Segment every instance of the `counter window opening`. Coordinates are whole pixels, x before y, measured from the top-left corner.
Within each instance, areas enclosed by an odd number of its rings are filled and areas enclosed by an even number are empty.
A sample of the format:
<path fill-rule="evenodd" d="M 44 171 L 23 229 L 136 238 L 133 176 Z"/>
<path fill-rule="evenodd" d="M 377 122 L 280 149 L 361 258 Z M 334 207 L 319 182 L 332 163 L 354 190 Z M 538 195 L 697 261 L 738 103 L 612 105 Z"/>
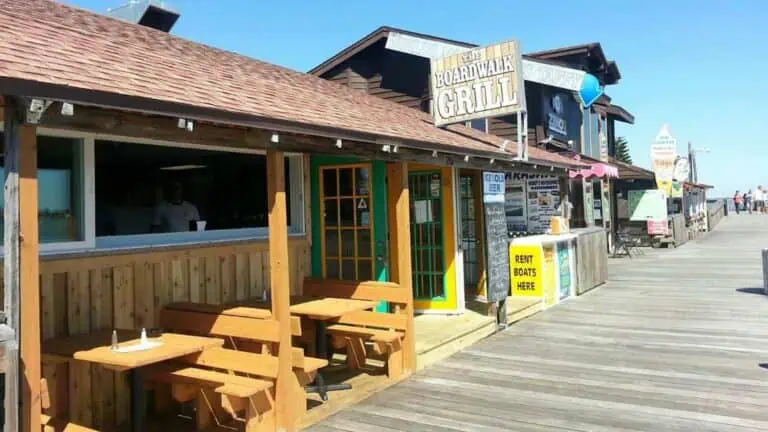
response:
<path fill-rule="evenodd" d="M 230 149 L 112 137 L 102 139 L 82 134 L 38 128 L 38 175 L 39 223 L 41 251 L 47 253 L 95 249 L 133 248 L 263 238 L 267 238 L 267 186 L 266 159 L 264 152 L 248 149 Z M 302 155 L 286 155 L 286 194 L 289 234 L 304 234 L 304 167 Z"/>

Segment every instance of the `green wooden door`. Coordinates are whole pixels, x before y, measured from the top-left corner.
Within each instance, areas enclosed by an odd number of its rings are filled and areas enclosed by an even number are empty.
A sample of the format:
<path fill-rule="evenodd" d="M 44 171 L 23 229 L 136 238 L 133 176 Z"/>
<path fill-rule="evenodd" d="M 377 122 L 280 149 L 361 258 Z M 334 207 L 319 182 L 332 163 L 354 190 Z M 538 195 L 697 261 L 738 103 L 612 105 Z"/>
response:
<path fill-rule="evenodd" d="M 441 300 L 445 298 L 444 274 L 444 258 L 442 196 L 442 180 L 440 171 L 430 171 L 426 172 L 409 172 L 410 203 L 411 207 L 411 243 L 413 286 L 414 298 L 421 300 Z"/>
<path fill-rule="evenodd" d="M 385 167 L 383 162 L 359 162 L 353 158 L 333 157 L 312 157 L 311 164 L 313 240 L 312 249 L 312 276 L 332 279 L 389 281 L 388 268 Z"/>

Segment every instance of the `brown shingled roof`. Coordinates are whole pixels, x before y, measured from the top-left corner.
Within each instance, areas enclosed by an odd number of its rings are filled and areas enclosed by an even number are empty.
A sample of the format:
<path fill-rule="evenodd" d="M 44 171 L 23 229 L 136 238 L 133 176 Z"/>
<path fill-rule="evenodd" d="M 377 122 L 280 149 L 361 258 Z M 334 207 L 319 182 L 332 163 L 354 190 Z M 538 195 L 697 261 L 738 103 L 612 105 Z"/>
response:
<path fill-rule="evenodd" d="M 124 100 L 142 100 L 145 107 L 165 106 L 201 108 L 219 114 L 221 119 L 244 118 L 255 121 L 274 120 L 293 127 L 312 126 L 334 131 L 355 133 L 367 140 L 388 139 L 399 141 L 404 147 L 429 147 L 443 151 L 503 158 L 515 157 L 514 145 L 505 153 L 500 152 L 501 138 L 456 125 L 444 129 L 436 128 L 427 114 L 302 73 L 187 40 L 159 31 L 46 0 L 0 0 L 0 91 L 29 91 L 31 83 L 43 83 L 40 94 L 21 93 L 30 96 L 45 97 L 47 92 L 64 90 L 103 95 L 119 95 Z M 573 166 L 573 161 L 532 147 L 528 152 L 532 163 L 547 162 L 561 166 Z"/>

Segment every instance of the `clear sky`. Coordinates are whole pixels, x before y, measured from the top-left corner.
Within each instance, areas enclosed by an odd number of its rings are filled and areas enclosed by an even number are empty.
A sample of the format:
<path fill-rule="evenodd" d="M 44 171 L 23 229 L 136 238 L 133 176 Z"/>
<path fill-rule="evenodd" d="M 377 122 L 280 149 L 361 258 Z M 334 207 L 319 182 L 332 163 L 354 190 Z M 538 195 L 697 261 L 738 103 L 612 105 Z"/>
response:
<path fill-rule="evenodd" d="M 305 72 L 382 24 L 478 44 L 488 44 L 514 38 L 520 41 L 525 52 L 599 41 L 609 59 L 617 61 L 623 79 L 606 90 L 615 102 L 636 115 L 636 125 L 619 124 L 617 133 L 628 138 L 634 163 L 649 168 L 649 147 L 662 123 L 667 122 L 678 141 L 678 152 L 685 152 L 688 141 L 712 152 L 698 155 L 700 181 L 717 186 L 713 195 L 732 195 L 735 189 L 743 190 L 768 183 L 768 156 L 766 130 L 768 115 L 768 1 L 762 0 L 527 0 L 412 0 L 360 1 L 174 0 L 170 2 L 182 15 L 173 31 L 177 35 Z M 65 2 L 101 13 L 128 0 L 65 0 Z"/>

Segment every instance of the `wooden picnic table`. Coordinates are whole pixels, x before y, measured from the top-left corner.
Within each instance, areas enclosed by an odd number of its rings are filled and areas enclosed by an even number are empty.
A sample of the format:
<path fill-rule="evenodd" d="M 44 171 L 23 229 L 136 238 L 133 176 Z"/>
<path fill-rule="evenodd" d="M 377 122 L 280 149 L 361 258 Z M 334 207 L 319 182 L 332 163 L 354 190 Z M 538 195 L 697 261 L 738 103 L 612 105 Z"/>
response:
<path fill-rule="evenodd" d="M 143 367 L 213 348 L 222 346 L 224 341 L 221 339 L 170 333 L 164 333 L 156 338 L 148 338 L 152 342 L 161 342 L 160 346 L 141 351 L 125 352 L 117 352 L 111 349 L 112 331 L 104 330 L 92 333 L 52 339 L 42 342 L 42 354 L 49 359 L 60 360 L 74 360 L 90 362 L 115 370 L 128 372 L 131 383 L 131 399 L 132 429 L 137 432 L 146 430 L 146 401 L 142 381 L 141 371 Z M 119 347 L 128 347 L 140 343 L 140 333 L 135 330 L 117 330 Z"/>

